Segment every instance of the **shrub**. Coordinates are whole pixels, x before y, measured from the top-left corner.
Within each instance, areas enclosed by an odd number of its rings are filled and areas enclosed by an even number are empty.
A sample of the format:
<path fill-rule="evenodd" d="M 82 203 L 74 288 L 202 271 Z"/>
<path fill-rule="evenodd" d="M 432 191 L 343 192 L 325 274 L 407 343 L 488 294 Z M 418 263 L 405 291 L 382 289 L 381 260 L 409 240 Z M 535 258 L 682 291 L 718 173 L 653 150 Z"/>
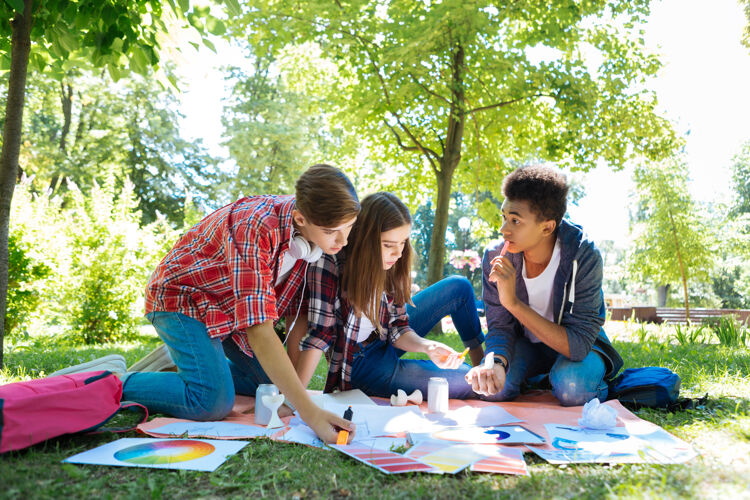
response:
<path fill-rule="evenodd" d="M 674 327 L 674 338 L 679 345 L 684 345 L 695 344 L 704 342 L 706 325 L 702 324 L 698 326 L 675 324 Z"/>
<path fill-rule="evenodd" d="M 746 345 L 750 339 L 750 333 L 746 325 L 740 323 L 732 316 L 722 316 L 712 327 L 720 343 L 721 344 L 730 347 L 742 347 Z"/>
<path fill-rule="evenodd" d="M 28 313 L 28 318 L 34 321 L 33 328 L 48 333 L 58 331 L 70 332 L 74 341 L 93 343 L 128 339 L 136 333 L 143 314 L 143 292 L 149 275 L 178 235 L 162 217 L 142 228 L 132 185 L 127 182 L 119 189 L 111 179 L 102 187 L 95 185 L 89 193 L 83 193 L 73 184 L 64 197 L 33 194 L 29 182 L 24 182 L 16 188 L 11 219 L 11 234 L 22 234 L 30 259 L 47 267 L 49 271 L 43 276 L 37 273 L 30 284 L 43 307 L 37 307 Z"/>
<path fill-rule="evenodd" d="M 73 249 L 68 283 L 62 301 L 70 306 L 70 325 L 75 336 L 87 344 L 131 339 L 137 335 L 142 315 L 141 303 L 147 279 L 164 251 L 165 244 L 172 241 L 174 234 L 162 219 L 142 228 L 132 183 L 128 183 L 117 193 L 112 181 L 102 187 L 95 185 L 87 198 L 74 185 L 71 191 L 71 209 L 68 213 L 69 221 L 66 230 Z"/>
<path fill-rule="evenodd" d="M 23 326 L 31 312 L 36 309 L 41 300 L 39 291 L 35 285 L 49 275 L 50 269 L 46 264 L 35 261 L 29 254 L 29 250 L 22 240 L 20 233 L 12 232 L 9 236 L 9 275 L 7 297 L 7 306 L 5 318 L 5 334 L 10 337 L 18 333 L 18 327 Z"/>

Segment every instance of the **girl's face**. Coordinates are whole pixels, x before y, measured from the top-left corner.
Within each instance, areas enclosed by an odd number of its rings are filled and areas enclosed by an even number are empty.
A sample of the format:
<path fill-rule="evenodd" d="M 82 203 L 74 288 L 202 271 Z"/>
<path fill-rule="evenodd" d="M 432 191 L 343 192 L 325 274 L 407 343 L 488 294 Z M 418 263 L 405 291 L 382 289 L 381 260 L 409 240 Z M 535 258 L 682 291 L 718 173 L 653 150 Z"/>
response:
<path fill-rule="evenodd" d="M 381 233 L 381 252 L 383 269 L 388 270 L 401 258 L 403 250 L 410 236 L 411 228 L 409 223 Z"/>

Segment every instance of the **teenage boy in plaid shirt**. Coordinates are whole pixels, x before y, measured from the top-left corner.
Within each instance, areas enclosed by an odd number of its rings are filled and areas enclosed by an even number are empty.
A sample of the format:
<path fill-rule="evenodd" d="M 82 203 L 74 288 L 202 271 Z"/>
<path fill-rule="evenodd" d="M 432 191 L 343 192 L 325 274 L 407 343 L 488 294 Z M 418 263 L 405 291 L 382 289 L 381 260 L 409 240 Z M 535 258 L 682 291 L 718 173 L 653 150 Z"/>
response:
<path fill-rule="evenodd" d="M 353 430 L 351 423 L 316 406 L 307 395 L 273 327 L 280 317 L 287 317 L 287 324 L 302 331 L 306 329 L 306 305 L 301 301 L 307 264 L 325 254 L 335 254 L 344 247 L 360 208 L 356 192 L 347 177 L 335 167 L 317 164 L 305 172 L 296 182 L 296 196 L 263 195 L 244 198 L 209 215 L 186 233 L 160 263 L 148 283 L 146 293 L 146 315 L 168 347 L 179 372 L 134 372 L 123 375 L 123 398 L 144 404 L 149 410 L 195 420 L 220 420 L 232 410 L 235 393 L 253 395 L 259 383 L 274 383 L 322 440 L 335 443 L 338 428 Z"/>

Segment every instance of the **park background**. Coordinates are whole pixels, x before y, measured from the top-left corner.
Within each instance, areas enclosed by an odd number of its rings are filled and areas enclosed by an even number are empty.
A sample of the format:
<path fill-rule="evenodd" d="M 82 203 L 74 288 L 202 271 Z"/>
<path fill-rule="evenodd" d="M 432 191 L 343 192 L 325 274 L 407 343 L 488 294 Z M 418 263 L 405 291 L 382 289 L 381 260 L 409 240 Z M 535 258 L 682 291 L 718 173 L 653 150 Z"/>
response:
<path fill-rule="evenodd" d="M 610 304 L 750 309 L 750 5 L 745 1 L 562 1 L 497 4 L 477 2 L 225 2 L 159 1 L 107 2 L 54 0 L 35 7 L 21 123 L 7 92 L 13 86 L 11 21 L 29 0 L 4 0 L 0 28 L 0 102 L 4 109 L 1 222 L 7 225 L 7 299 L 0 358 L 0 382 L 27 379 L 109 352 L 123 352 L 131 363 L 157 342 L 143 319 L 143 289 L 152 270 L 181 233 L 207 213 L 244 195 L 292 192 L 297 174 L 321 160 L 337 165 L 351 175 L 361 196 L 384 188 L 406 200 L 414 216 L 415 281 L 421 288 L 454 272 L 470 277 L 480 295 L 477 261 L 486 243 L 499 236 L 502 177 L 518 166 L 541 162 L 559 165 L 573 182 L 568 215 L 597 241 L 605 262 L 605 293 Z M 707 325 L 647 325 L 628 320 L 606 325 L 629 366 L 653 364 L 671 367 L 683 377 L 683 394 L 697 397 L 708 391 L 715 401 L 699 410 L 679 415 L 638 414 L 697 444 L 707 460 L 683 470 L 631 467 L 625 479 L 615 470 L 572 467 L 562 497 L 586 490 L 606 494 L 697 496 L 708 487 L 718 494 L 747 491 L 750 381 L 747 326 L 728 320 Z M 482 480 L 467 487 L 470 494 L 502 486 L 538 494 L 556 484 L 555 469 L 538 465 L 535 483 Z M 58 456 L 46 449 L 17 459 L 21 472 L 49 466 Z M 265 443 L 256 453 L 271 463 L 301 457 Z M 35 488 L 19 471 L 15 488 L 20 495 Z M 160 477 L 154 484 L 135 482 L 153 493 L 171 481 Z M 435 485 L 427 480 L 416 485 L 427 493 Z M 435 490 L 449 497 L 460 485 Z M 288 496 L 302 485 L 276 491 Z M 65 441 L 62 454 L 79 445 Z M 332 492 L 316 481 L 313 491 Z M 8 133 L 13 123 L 20 123 L 19 134 Z M 219 479 L 218 491 L 234 491 Z"/>

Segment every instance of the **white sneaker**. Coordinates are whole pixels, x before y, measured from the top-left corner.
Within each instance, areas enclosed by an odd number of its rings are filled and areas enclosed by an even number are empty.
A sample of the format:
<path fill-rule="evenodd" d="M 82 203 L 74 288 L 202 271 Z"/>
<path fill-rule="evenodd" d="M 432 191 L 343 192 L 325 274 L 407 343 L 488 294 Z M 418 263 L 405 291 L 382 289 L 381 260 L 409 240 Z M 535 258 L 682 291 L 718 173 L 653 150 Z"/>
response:
<path fill-rule="evenodd" d="M 128 368 L 128 372 L 151 372 L 172 371 L 176 371 L 177 368 L 172 359 L 166 344 L 161 344 L 151 352 Z"/>
<path fill-rule="evenodd" d="M 98 371 L 106 370 L 115 373 L 122 374 L 126 372 L 127 367 L 125 359 L 122 355 L 116 354 L 112 354 L 87 362 L 61 369 L 48 375 L 48 377 L 70 374 Z"/>

